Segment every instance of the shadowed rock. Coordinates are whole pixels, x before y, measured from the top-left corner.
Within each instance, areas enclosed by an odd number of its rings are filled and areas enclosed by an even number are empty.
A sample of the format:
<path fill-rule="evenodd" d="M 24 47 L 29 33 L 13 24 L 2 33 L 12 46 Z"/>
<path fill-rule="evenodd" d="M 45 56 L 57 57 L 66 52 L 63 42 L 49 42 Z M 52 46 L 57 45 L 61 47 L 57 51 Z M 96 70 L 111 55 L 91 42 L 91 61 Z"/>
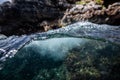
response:
<path fill-rule="evenodd" d="M 96 23 L 102 23 L 110 24 L 119 25 L 120 14 L 119 9 L 120 11 L 120 7 L 119 3 L 116 3 L 111 5 L 106 9 L 101 5 L 97 5 L 93 2 L 91 1 L 90 3 L 83 5 L 77 5 L 71 9 L 70 10 L 68 9 L 65 15 L 63 13 L 66 9 L 71 7 L 72 5 L 70 4 L 74 4 L 74 3 L 79 0 L 72 0 L 74 1 L 68 0 L 12 0 L 12 2 L 8 2 L 8 1 L 0 5 L 0 33 L 3 34 L 10 36 L 11 35 L 31 34 L 31 33 L 47 31 L 49 27 L 49 29 L 54 29 L 59 28 L 58 26 L 65 24 L 65 25 L 80 21 L 88 21 Z M 42 21 L 43 22 L 46 21 L 49 23 L 47 29 L 43 27 L 45 27 L 46 26 L 41 26 Z M 63 19 L 60 21 L 63 23 L 59 24 L 59 22 L 62 17 L 63 17 Z"/>
<path fill-rule="evenodd" d="M 44 31 L 43 27 L 39 26 L 39 22 L 40 23 L 45 20 L 51 21 L 58 20 L 63 14 L 63 9 L 65 9 L 70 6 L 67 2 L 66 0 L 53 0 L 55 1 L 51 0 L 12 0 L 12 2 L 4 2 L 4 3 L 0 5 L 0 33 L 7 34 L 5 35 L 18 34 L 16 33 L 21 34 L 28 34 L 34 32 L 40 31 Z"/>

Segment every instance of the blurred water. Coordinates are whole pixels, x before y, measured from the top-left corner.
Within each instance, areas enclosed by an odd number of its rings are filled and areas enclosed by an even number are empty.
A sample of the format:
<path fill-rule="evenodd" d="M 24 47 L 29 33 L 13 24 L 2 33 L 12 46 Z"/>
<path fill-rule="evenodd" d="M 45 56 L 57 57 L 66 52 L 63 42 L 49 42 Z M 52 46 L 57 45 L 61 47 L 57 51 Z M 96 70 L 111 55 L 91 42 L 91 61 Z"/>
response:
<path fill-rule="evenodd" d="M 11 0 L 0 0 L 0 4 L 5 3 L 3 2 L 10 1 L 11 3 Z"/>

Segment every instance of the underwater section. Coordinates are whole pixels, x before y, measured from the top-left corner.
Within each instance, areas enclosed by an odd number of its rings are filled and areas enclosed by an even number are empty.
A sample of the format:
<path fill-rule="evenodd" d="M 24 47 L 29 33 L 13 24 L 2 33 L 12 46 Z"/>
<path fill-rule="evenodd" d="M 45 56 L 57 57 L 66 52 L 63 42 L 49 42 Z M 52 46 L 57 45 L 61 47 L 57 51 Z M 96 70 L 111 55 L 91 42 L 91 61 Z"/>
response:
<path fill-rule="evenodd" d="M 2 64 L 1 63 L 2 67 L 0 71 L 0 80 L 119 80 L 120 78 L 120 46 L 107 42 L 105 42 L 98 40 L 84 39 L 86 38 L 70 37 L 66 36 L 62 37 L 54 37 L 57 36 L 61 36 L 59 35 L 53 35 L 52 38 L 44 39 L 40 39 L 40 37 L 37 38 L 28 43 L 17 52 L 14 56 L 3 63 Z"/>
<path fill-rule="evenodd" d="M 39 33 L 35 33 L 30 35 L 26 35 L 18 36 L 15 35 L 8 37 L 4 35 L 0 34 L 0 80 L 120 80 L 120 34 L 120 26 L 101 25 L 95 24 L 88 22 L 80 22 L 55 30 L 51 30 L 47 32 Z"/>
<path fill-rule="evenodd" d="M 89 22 L 77 22 L 77 23 L 69 25 L 65 27 L 59 29 L 53 30 L 47 31 L 49 32 L 35 33 L 30 35 L 26 35 L 16 36 L 17 35 L 10 36 L 8 37 L 1 34 L 0 35 L 0 64 L 7 60 L 8 59 L 14 57 L 14 56 L 19 49 L 20 49 L 25 45 L 33 40 L 38 39 L 38 38 L 42 40 L 51 38 L 55 38 L 66 37 L 64 36 L 69 37 L 84 38 L 89 39 L 98 40 L 114 44 L 119 46 L 120 44 L 120 26 L 116 26 L 106 25 L 104 24 L 100 25 Z"/>

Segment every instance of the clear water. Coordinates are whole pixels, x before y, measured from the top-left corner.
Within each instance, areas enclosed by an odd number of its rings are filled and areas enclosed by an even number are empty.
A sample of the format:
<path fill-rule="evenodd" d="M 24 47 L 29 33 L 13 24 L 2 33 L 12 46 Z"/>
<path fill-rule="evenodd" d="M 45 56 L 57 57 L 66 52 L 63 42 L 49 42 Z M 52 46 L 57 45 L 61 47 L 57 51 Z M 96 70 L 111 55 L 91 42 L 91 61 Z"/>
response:
<path fill-rule="evenodd" d="M 120 59 L 120 47 L 112 44 L 99 41 L 95 40 L 84 39 L 72 37 L 65 37 L 63 38 L 55 38 L 43 40 L 36 40 L 31 42 L 25 46 L 19 51 L 18 51 L 14 57 L 10 59 L 3 63 L 3 67 L 4 67 L 0 72 L 0 80 L 10 80 L 8 79 L 15 80 L 92 80 L 99 80 L 97 79 L 104 80 L 115 80 L 119 78 L 120 74 L 119 75 Z"/>
<path fill-rule="evenodd" d="M 120 31 L 113 31 L 120 27 L 118 26 L 117 26 L 113 28 L 111 26 L 107 25 L 98 25 L 90 23 L 76 23 L 78 24 L 73 24 L 72 26 L 56 30 L 43 33 L 38 33 L 30 35 L 29 36 L 25 35 L 21 36 L 22 37 L 14 36 L 1 38 L 0 43 L 0 80 L 119 80 L 120 78 L 120 68 L 119 70 L 120 64 L 120 50 L 119 39 L 120 41 L 119 35 Z M 97 26 L 97 28 L 90 28 L 90 26 Z M 108 34 L 109 30 L 111 32 L 113 32 Z M 87 28 L 83 28 L 82 26 L 86 27 Z"/>

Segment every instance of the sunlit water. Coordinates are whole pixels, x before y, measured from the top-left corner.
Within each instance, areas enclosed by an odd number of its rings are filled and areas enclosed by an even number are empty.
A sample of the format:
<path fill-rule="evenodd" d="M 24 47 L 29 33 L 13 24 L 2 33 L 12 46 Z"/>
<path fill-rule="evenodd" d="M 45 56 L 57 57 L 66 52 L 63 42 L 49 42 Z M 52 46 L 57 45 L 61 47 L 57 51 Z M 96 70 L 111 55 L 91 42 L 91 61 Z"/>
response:
<path fill-rule="evenodd" d="M 0 80 L 119 80 L 120 78 L 120 68 L 119 70 L 120 64 L 120 53 L 119 38 L 120 36 L 118 34 L 120 33 L 119 28 L 117 31 L 113 31 L 118 28 L 120 27 L 118 26 L 113 27 L 115 28 L 111 28 L 114 26 L 104 25 L 98 25 L 90 23 L 77 23 L 64 28 L 53 31 L 49 31 L 44 33 L 38 33 L 27 36 L 28 35 L 24 35 L 20 37 L 16 36 L 12 36 L 7 38 L 5 36 L 1 35 L 2 36 L 0 42 L 0 54 L 1 52 L 0 59 Z M 90 27 L 93 26 L 93 28 Z M 98 28 L 95 27 L 97 26 Z M 113 32 L 111 33 L 108 32 Z"/>

